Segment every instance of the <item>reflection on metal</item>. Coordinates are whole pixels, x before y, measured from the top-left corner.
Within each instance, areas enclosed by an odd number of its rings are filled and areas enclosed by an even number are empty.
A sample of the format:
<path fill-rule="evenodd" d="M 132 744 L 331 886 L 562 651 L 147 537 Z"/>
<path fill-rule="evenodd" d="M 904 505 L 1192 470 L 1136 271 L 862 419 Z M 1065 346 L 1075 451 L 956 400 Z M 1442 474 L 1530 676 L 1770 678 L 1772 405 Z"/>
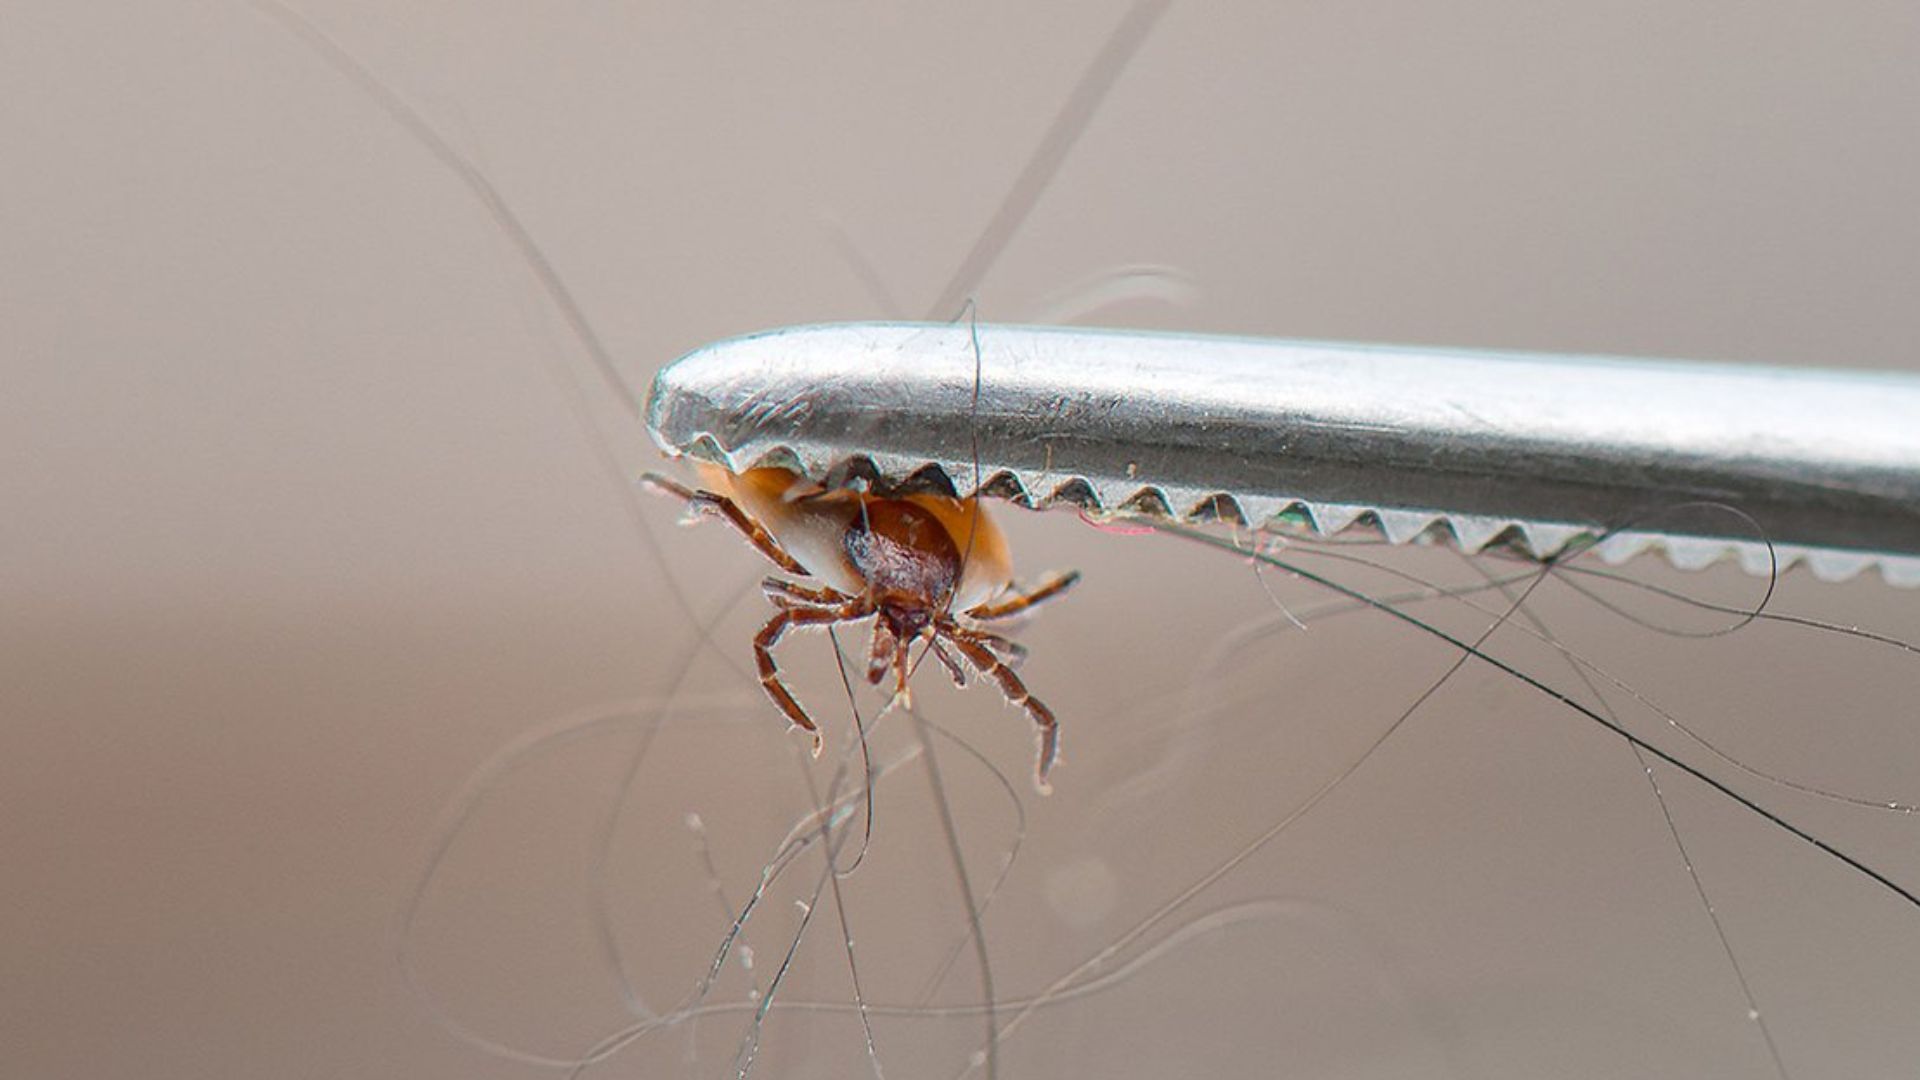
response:
<path fill-rule="evenodd" d="M 648 403 L 649 429 L 662 448 L 739 468 L 775 462 L 816 477 L 984 490 L 1036 506 L 1069 503 L 1097 513 L 1152 513 L 1193 521 L 1221 517 L 1326 536 L 1369 526 L 1393 542 L 1446 540 L 1471 553 L 1499 544 L 1545 558 L 1587 542 L 1613 563 L 1654 547 L 1683 567 L 1734 556 L 1756 573 L 1804 560 L 1821 579 L 1843 579 L 1874 565 L 1893 583 L 1920 584 L 1920 379 L 1904 375 L 1050 328 L 882 323 L 784 328 L 705 346 L 661 370 Z"/>

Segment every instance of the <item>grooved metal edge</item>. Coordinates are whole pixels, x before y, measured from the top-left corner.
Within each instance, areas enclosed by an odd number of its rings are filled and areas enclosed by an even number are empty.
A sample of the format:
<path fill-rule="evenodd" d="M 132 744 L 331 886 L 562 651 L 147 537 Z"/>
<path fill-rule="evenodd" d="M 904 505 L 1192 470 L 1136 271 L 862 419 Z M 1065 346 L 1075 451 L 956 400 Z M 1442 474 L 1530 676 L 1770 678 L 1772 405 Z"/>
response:
<path fill-rule="evenodd" d="M 1469 556 L 1501 548 L 1538 561 L 1556 557 L 1578 546 L 1587 548 L 1582 554 L 1614 567 L 1655 554 L 1679 570 L 1701 570 L 1731 559 L 1757 577 L 1802 566 L 1818 580 L 1831 583 L 1848 581 L 1871 569 L 1891 586 L 1920 588 L 1920 558 L 1630 530 L 1601 534 L 1581 524 L 1382 508 L 1281 497 L 1244 498 L 1222 491 L 1141 483 L 1126 485 L 1067 474 L 1019 473 L 1007 470 L 984 474 L 976 486 L 971 462 L 939 462 L 889 455 L 828 456 L 781 444 L 749 445 L 728 451 L 709 433 L 700 433 L 679 453 L 735 471 L 764 466 L 783 467 L 820 482 L 843 483 L 864 479 L 884 488 L 947 490 L 965 497 L 978 487 L 983 494 L 1038 511 L 1066 507 L 1107 519 L 1140 518 L 1196 525 L 1233 521 L 1282 534 L 1324 539 L 1368 537 L 1394 544 L 1443 544 Z"/>

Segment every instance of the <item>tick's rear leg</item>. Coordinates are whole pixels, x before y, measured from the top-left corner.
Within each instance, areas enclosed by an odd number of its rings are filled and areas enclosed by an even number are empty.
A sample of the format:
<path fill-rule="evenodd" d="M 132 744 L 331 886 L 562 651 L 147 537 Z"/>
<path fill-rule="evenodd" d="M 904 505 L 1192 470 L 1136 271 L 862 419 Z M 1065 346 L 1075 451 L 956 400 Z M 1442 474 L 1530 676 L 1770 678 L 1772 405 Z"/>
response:
<path fill-rule="evenodd" d="M 1058 723 L 1050 709 L 1031 695 L 1018 675 L 994 653 L 977 632 L 958 627 L 945 628 L 946 638 L 983 677 L 990 678 L 998 685 L 1009 703 L 1024 709 L 1036 724 L 1041 739 L 1036 768 L 1036 785 L 1043 794 L 1050 792 L 1047 776 L 1058 754 Z"/>
<path fill-rule="evenodd" d="M 993 603 L 981 604 L 965 612 L 968 618 L 979 620 L 994 620 L 1012 616 L 1059 595 L 1075 584 L 1080 578 L 1079 571 L 1071 571 L 1057 576 L 1031 591 Z"/>
<path fill-rule="evenodd" d="M 727 520 L 761 553 L 786 572 L 808 577 L 808 571 L 795 560 L 761 524 L 751 518 L 730 498 L 710 492 L 691 489 L 667 477 L 652 472 L 641 476 L 641 482 L 684 500 L 694 509 L 715 512 Z"/>
<path fill-rule="evenodd" d="M 780 679 L 772 651 L 789 626 L 826 625 L 861 617 L 844 609 L 783 608 L 776 611 L 755 637 L 753 645 L 760 682 L 765 692 L 794 725 L 808 732 L 812 741 L 812 753 L 816 758 L 821 754 L 823 742 L 817 726 Z"/>
<path fill-rule="evenodd" d="M 946 649 L 938 635 L 929 639 L 929 648 L 938 661 L 947 669 L 956 687 L 965 688 L 967 680 L 967 672 Z"/>
<path fill-rule="evenodd" d="M 990 648 L 1009 666 L 1017 670 L 1022 666 L 1029 654 L 1029 650 L 1019 643 L 996 633 L 978 628 L 967 628 L 968 634 Z"/>

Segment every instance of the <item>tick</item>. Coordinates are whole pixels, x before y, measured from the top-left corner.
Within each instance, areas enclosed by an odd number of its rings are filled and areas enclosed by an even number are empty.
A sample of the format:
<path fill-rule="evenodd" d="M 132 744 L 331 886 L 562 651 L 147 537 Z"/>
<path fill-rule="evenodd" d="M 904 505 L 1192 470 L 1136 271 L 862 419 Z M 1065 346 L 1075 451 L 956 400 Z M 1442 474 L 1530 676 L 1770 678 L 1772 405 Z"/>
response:
<path fill-rule="evenodd" d="M 759 467 L 736 473 L 713 464 L 697 463 L 704 488 L 696 490 L 655 474 L 644 478 L 652 486 L 685 500 L 693 512 L 719 514 L 792 580 L 770 575 L 761 585 L 775 611 L 753 639 L 759 684 L 791 723 L 809 734 L 816 757 L 823 746 L 818 726 L 782 681 L 773 650 L 789 629 L 874 620 L 865 677 L 876 687 L 891 672 L 898 704 L 910 704 L 909 677 L 916 663 L 909 653 L 921 641 L 961 687 L 971 672 L 996 683 L 1008 702 L 1029 714 L 1040 736 L 1035 779 L 1042 793 L 1058 752 L 1058 723 L 1052 711 L 1030 693 L 1014 669 L 1027 655 L 1021 645 L 979 624 L 1010 618 L 1064 592 L 1080 578 L 1077 572 L 1060 573 L 1028 592 L 1015 588 L 1006 538 L 978 502 L 932 492 L 884 496 L 857 490 L 826 488 L 782 467 Z"/>

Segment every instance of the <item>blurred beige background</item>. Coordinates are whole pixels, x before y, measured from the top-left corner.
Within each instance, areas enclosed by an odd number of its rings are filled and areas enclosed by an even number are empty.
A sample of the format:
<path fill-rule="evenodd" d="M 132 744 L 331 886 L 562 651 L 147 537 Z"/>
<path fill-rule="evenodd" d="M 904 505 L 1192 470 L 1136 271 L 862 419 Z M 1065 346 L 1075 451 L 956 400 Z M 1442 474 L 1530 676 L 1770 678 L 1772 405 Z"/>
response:
<path fill-rule="evenodd" d="M 0 290 L 7 344 L 0 404 L 0 707 L 0 1072 L 10 1076 L 547 1076 L 501 1050 L 562 1059 L 692 989 L 777 842 L 812 803 L 791 741 L 743 673 L 762 563 L 720 528 L 674 529 L 675 508 L 622 490 L 656 454 L 605 392 L 513 249 L 449 172 L 283 27 L 244 3 L 48 4 L 10 2 L 0 46 Z M 1920 18 L 1910 4 L 1175 5 L 976 295 L 984 319 L 1032 319 L 1080 281 L 1128 264 L 1177 268 L 1195 287 L 1185 307 L 1147 298 L 1097 312 L 1094 321 L 1277 335 L 1919 369 Z M 1640 768 L 1623 745 L 1508 679 L 1470 667 L 1315 811 L 1120 951 L 1113 985 L 1033 1012 L 999 1049 L 1002 1076 L 1772 1076 L 1772 1060 Z M 634 386 L 696 344 L 767 326 L 881 314 L 833 238 L 840 229 L 906 311 L 924 310 L 958 264 L 1121 9 L 1104 5 L 820 5 L 781 13 L 653 4 L 295 4 L 482 166 L 545 248 Z M 1278 821 L 1392 721 L 1452 661 L 1446 650 L 1376 617 L 1285 629 L 1246 565 L 1180 543 L 1008 511 L 1024 570 L 1078 565 L 1088 581 L 1029 627 L 1029 678 L 1069 725 L 1053 798 L 1029 794 L 1030 733 L 987 689 L 956 694 L 923 677 L 925 709 L 1013 779 L 1025 841 L 984 922 L 1003 1019 Z M 1791 1076 L 1908 1076 L 1920 1050 L 1920 911 L 1664 769 L 1670 809 Z M 1753 767 L 1854 796 L 1920 800 L 1912 656 L 1777 625 L 1699 641 L 1658 634 L 1549 584 L 1539 617 L 1571 646 Z M 965 1005 L 982 997 L 970 952 L 926 991 L 966 920 L 919 763 L 882 785 L 869 861 L 840 890 L 868 1001 Z M 724 1076 L 819 871 L 811 852 L 776 887 L 709 1000 L 734 1010 L 639 1039 L 589 1076 Z M 1719 761 L 1610 687 L 1632 723 L 1910 887 L 1920 884 L 1914 821 L 1793 794 Z M 846 1009 L 774 1010 L 756 1076 L 867 1075 L 863 1035 Z M 965 1012 L 874 1016 L 877 1058 L 889 1077 L 956 1076 L 984 1029 Z M 937 744 L 975 889 L 997 873 L 1016 830 L 1014 805 L 976 761 Z M 1915 595 L 1790 578 L 1779 608 L 1916 638 Z M 850 1001 L 839 916 L 823 898 L 781 993 L 791 1004 Z M 406 934 L 422 993 L 401 978 L 393 923 L 461 791 L 476 795 Z M 825 644 L 802 638 L 785 664 L 841 741 L 851 727 Z M 1631 577 L 1751 603 L 1754 582 L 1636 566 Z M 1554 654 L 1512 633 L 1495 641 L 1556 685 L 1579 686 Z M 1700 629 L 1719 622 L 1617 587 L 1609 594 L 1647 617 Z M 1388 552 L 1404 571 L 1473 581 L 1451 557 Z M 883 721 L 874 752 L 892 761 L 915 742 L 898 716 Z M 1303 613 L 1323 597 L 1274 573 L 1273 593 Z M 1325 571 L 1391 591 L 1394 579 L 1322 561 Z"/>

